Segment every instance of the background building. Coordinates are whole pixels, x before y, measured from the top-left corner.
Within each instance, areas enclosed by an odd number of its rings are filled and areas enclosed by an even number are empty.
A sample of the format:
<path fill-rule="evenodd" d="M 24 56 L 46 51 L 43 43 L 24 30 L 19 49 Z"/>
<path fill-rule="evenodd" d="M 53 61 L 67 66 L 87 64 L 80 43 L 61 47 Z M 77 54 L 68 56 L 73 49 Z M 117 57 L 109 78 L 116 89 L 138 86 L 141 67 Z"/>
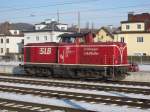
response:
<path fill-rule="evenodd" d="M 68 30 L 68 25 L 66 24 L 59 23 L 52 19 L 53 20 L 47 20 L 44 22 L 37 24 L 35 24 L 35 29 L 26 31 L 24 31 L 25 41 L 24 39 L 24 44 L 32 43 L 47 42 L 59 42 L 59 35 L 66 33 L 70 33 L 72 32 Z"/>
<path fill-rule="evenodd" d="M 25 30 L 34 28 L 32 27 L 34 26 L 24 23 L 14 23 L 16 24 L 12 23 L 6 22 L 5 23 L 1 23 L 0 26 L 0 58 L 1 60 L 5 59 L 12 60 L 20 60 L 22 59 L 23 51 L 24 35 L 22 31 Z"/>
<path fill-rule="evenodd" d="M 128 51 L 128 55 L 131 56 L 150 56 L 150 43 L 149 45 L 150 41 L 150 15 L 149 13 L 145 13 L 139 14 L 129 13 L 128 16 L 128 20 L 126 21 L 122 21 L 121 24 L 121 32 L 116 34 L 115 35 L 115 41 L 123 42 L 127 43 Z"/>
<path fill-rule="evenodd" d="M 119 31 L 121 30 L 119 28 L 111 27 L 113 26 L 109 26 L 107 27 L 102 27 L 97 31 L 95 39 L 95 42 L 99 42 L 99 41 L 103 42 L 114 41 L 114 34 L 118 32 Z"/>

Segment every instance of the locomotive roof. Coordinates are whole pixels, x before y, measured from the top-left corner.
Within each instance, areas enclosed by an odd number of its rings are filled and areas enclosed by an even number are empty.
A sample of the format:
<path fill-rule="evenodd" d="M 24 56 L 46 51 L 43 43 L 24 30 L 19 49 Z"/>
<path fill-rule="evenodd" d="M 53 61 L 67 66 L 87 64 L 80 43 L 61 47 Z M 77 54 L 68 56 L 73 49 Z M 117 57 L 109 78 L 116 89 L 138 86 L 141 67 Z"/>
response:
<path fill-rule="evenodd" d="M 126 45 L 126 43 L 120 42 L 96 42 L 94 43 L 81 43 L 78 45 L 87 45 L 88 46 L 89 44 L 89 48 L 91 45 L 111 45 L 124 46 Z M 74 43 L 60 43 L 59 46 L 62 46 L 69 45 L 67 46 L 72 45 L 77 45 Z"/>
<path fill-rule="evenodd" d="M 24 46 L 43 46 L 50 45 L 54 45 L 54 46 L 58 44 L 59 43 L 53 42 L 46 42 L 42 43 L 30 43 Z"/>
<path fill-rule="evenodd" d="M 77 37 L 82 37 L 87 35 L 89 33 L 77 33 L 71 34 L 65 33 L 58 36 L 64 38 L 72 37 L 76 38 Z M 94 37 L 94 34 L 93 35 Z"/>

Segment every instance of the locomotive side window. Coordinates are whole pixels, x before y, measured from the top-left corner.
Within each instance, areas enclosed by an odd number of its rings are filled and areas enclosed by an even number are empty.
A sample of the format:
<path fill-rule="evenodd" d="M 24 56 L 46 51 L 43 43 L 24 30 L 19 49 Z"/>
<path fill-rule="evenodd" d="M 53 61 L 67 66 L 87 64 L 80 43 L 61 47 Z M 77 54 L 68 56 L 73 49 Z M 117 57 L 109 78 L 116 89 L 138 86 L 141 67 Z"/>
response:
<path fill-rule="evenodd" d="M 75 33 L 77 34 L 64 34 L 60 35 L 60 39 L 61 37 L 60 42 L 69 43 L 87 43 L 85 42 L 90 41 L 91 37 L 91 35 L 86 34 L 82 33 L 84 34 L 80 33 Z"/>
<path fill-rule="evenodd" d="M 80 43 L 85 43 L 85 39 L 83 37 L 79 39 Z"/>
<path fill-rule="evenodd" d="M 77 39 L 79 42 L 80 43 L 84 43 L 85 41 L 86 40 L 82 37 L 83 38 L 70 37 L 65 37 L 67 38 L 62 38 L 61 37 L 60 42 L 69 43 L 76 43 Z"/>
<path fill-rule="evenodd" d="M 75 38 L 73 37 L 65 37 L 67 38 L 63 38 L 62 37 L 61 42 L 70 43 L 75 43 Z"/>

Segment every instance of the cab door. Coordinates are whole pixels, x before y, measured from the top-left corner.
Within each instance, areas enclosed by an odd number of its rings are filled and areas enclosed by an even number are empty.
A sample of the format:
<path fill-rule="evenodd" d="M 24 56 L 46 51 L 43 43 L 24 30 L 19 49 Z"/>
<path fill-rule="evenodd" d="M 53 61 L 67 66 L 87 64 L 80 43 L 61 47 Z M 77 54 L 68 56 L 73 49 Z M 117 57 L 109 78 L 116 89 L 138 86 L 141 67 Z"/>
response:
<path fill-rule="evenodd" d="M 78 49 L 79 48 L 75 46 L 77 45 L 67 45 L 65 46 L 60 46 L 58 52 L 58 63 L 67 64 L 77 64 L 78 62 L 77 56 L 78 52 L 77 48 Z"/>
<path fill-rule="evenodd" d="M 66 61 L 64 60 L 65 48 L 63 46 L 59 46 L 58 51 L 58 63 L 62 63 L 62 64 Z"/>

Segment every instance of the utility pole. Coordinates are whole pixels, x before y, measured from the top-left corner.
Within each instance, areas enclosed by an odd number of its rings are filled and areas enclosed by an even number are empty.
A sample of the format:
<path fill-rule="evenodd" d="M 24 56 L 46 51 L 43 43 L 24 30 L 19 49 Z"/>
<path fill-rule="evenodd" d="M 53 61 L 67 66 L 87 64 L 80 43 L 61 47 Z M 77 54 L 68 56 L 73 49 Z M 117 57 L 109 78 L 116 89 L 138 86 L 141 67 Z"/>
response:
<path fill-rule="evenodd" d="M 89 22 L 87 22 L 85 28 L 88 29 L 89 29 Z"/>
<path fill-rule="evenodd" d="M 80 12 L 78 12 L 78 33 L 80 33 Z"/>
<path fill-rule="evenodd" d="M 92 28 L 91 27 L 93 33 L 94 29 L 94 24 L 93 21 L 91 26 Z"/>
<path fill-rule="evenodd" d="M 59 10 L 57 10 L 57 21 L 59 24 L 60 20 L 60 19 L 59 15 L 59 13 L 60 15 Z"/>

